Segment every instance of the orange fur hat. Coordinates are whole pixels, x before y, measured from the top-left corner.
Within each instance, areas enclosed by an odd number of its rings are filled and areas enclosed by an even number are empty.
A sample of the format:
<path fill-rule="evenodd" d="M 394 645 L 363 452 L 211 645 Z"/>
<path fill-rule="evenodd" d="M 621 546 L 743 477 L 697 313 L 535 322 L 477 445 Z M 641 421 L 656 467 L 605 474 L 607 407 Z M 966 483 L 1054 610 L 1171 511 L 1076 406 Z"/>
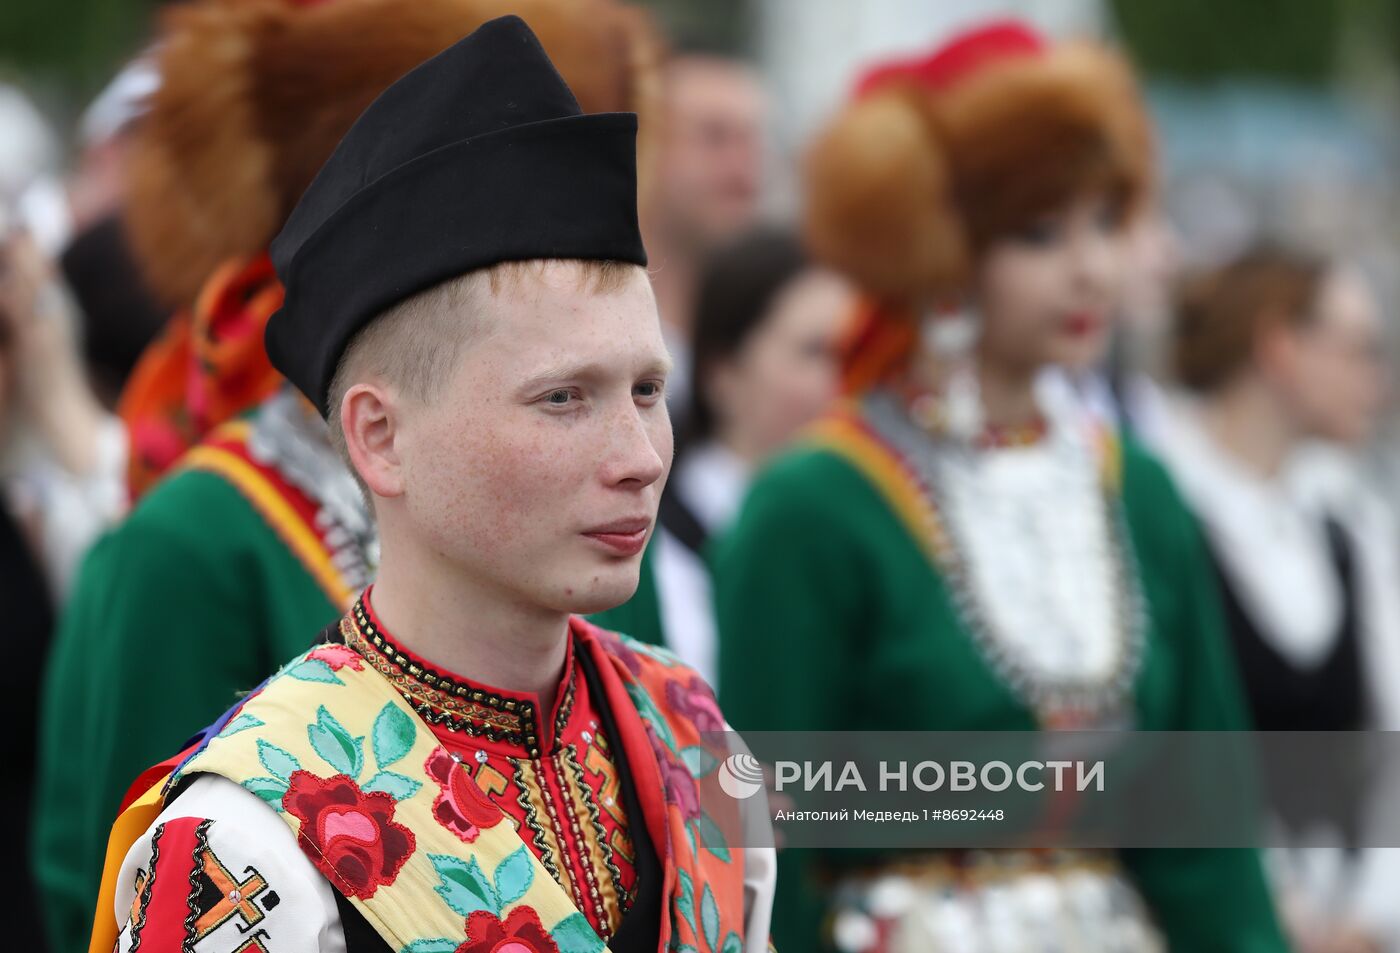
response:
<path fill-rule="evenodd" d="M 1149 191 L 1153 148 L 1149 123 L 1130 67 L 1117 55 L 1089 42 L 1049 45 L 1022 24 L 1003 20 L 964 34 L 926 57 L 881 64 L 864 75 L 852 100 L 812 145 L 806 160 L 806 236 L 815 254 L 849 275 L 876 300 L 920 307 L 957 298 L 966 288 L 972 264 L 991 241 L 1020 229 L 1077 195 L 1103 189 L 1129 209 Z"/>
<path fill-rule="evenodd" d="M 157 59 L 162 82 L 135 132 L 129 174 L 128 227 L 139 262 L 152 287 L 170 306 L 189 306 L 213 271 L 231 258 L 261 253 L 352 121 L 394 80 L 494 17 L 515 12 L 529 23 L 586 111 L 635 111 L 642 118 L 639 142 L 645 157 L 647 118 L 653 112 L 661 50 L 659 37 L 646 14 L 612 0 L 333 0 L 309 5 L 280 0 L 197 0 L 168 11 Z"/>

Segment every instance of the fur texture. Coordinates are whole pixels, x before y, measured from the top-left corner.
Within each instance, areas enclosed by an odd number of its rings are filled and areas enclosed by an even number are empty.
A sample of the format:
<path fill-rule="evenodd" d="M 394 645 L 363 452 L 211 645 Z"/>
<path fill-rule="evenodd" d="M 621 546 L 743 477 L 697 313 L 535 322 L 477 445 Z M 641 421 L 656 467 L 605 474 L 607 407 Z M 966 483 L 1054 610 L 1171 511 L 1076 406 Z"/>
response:
<path fill-rule="evenodd" d="M 586 111 L 636 111 L 642 119 L 641 149 L 648 151 L 647 118 L 653 112 L 661 50 L 657 33 L 646 15 L 611 0 L 332 0 L 304 8 L 283 0 L 201 0 L 169 10 L 158 56 L 162 82 L 135 134 L 130 168 L 127 222 L 140 265 L 152 286 L 170 306 L 188 306 L 213 270 L 231 257 L 255 254 L 265 248 L 332 149 L 363 109 L 394 80 L 493 17 L 516 12 L 530 24 Z"/>
<path fill-rule="evenodd" d="M 990 65 L 937 93 L 910 80 L 893 79 L 848 105 L 815 141 L 806 159 L 807 213 L 805 232 L 815 254 L 852 276 L 869 293 L 886 301 L 924 304 L 957 298 L 966 289 L 970 268 L 987 244 L 1026 225 L 1077 195 L 1103 189 L 1130 210 L 1149 191 L 1153 148 L 1148 120 L 1128 65 L 1104 48 L 1087 44 L 1066 44 L 1039 55 Z"/>

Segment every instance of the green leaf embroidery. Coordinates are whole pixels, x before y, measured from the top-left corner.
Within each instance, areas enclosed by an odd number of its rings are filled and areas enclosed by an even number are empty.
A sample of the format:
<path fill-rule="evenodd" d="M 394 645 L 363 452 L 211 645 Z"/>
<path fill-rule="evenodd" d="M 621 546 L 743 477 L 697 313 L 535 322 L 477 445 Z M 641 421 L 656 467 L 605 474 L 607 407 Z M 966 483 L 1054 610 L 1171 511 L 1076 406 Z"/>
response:
<path fill-rule="evenodd" d="M 718 936 L 720 927 L 718 906 L 708 882 L 704 887 L 701 904 L 701 916 L 703 929 L 707 945 L 711 951 L 717 951 Z"/>
<path fill-rule="evenodd" d="M 674 896 L 674 902 L 677 910 L 684 919 L 693 934 L 698 934 L 693 896 L 694 889 L 692 879 L 686 870 L 678 869 L 678 889 Z"/>
<path fill-rule="evenodd" d="M 243 787 L 276 807 L 280 807 L 287 790 L 287 782 L 283 779 L 268 777 L 254 777 L 241 782 Z"/>
<path fill-rule="evenodd" d="M 398 761 L 408 753 L 415 740 L 415 727 L 412 718 L 401 709 L 392 703 L 387 703 L 376 717 L 371 734 L 374 756 L 377 764 L 382 769 Z"/>
<path fill-rule="evenodd" d="M 421 783 L 403 775 L 387 771 L 379 771 L 362 788 L 363 792 L 370 793 L 381 791 L 388 794 L 397 801 L 405 800 L 413 796 L 421 787 Z"/>
<path fill-rule="evenodd" d="M 220 733 L 220 737 L 228 737 L 246 729 L 264 726 L 263 721 L 251 715 L 244 713 L 230 721 Z"/>
<path fill-rule="evenodd" d="M 526 847 L 522 845 L 501 861 L 495 872 L 495 888 L 499 902 L 502 908 L 524 896 L 533 882 L 534 872 Z"/>
<path fill-rule="evenodd" d="M 582 913 L 575 912 L 556 925 L 550 933 L 551 937 L 559 947 L 560 953 L 595 953 L 604 949 L 605 945 L 592 928 L 587 919 Z"/>
<path fill-rule="evenodd" d="M 628 638 L 626 645 L 636 653 L 645 655 L 669 668 L 677 668 L 683 664 L 678 656 L 667 648 L 638 640 L 634 638 Z"/>
<path fill-rule="evenodd" d="M 434 939 L 418 939 L 402 947 L 400 953 L 453 953 L 458 945 L 454 940 L 447 938 L 438 938 Z"/>
<path fill-rule="evenodd" d="M 698 778 L 704 777 L 716 769 L 721 762 L 707 749 L 701 745 L 692 745 L 681 750 L 680 755 L 693 777 Z"/>
<path fill-rule="evenodd" d="M 287 751 L 263 739 L 258 739 L 257 746 L 260 762 L 270 773 L 285 782 L 293 772 L 300 769 L 300 765 L 297 759 Z"/>
<path fill-rule="evenodd" d="M 347 775 L 353 779 L 357 779 L 363 767 L 363 737 L 352 737 L 349 733 L 324 706 L 319 706 L 317 714 L 317 723 L 308 727 L 308 737 L 315 752 L 339 773 Z"/>
<path fill-rule="evenodd" d="M 720 953 L 742 953 L 743 944 L 741 939 L 736 932 L 731 931 L 727 935 L 720 949 Z"/>
<path fill-rule="evenodd" d="M 500 906 L 496 892 L 481 869 L 475 857 L 470 857 L 466 863 L 451 855 L 430 854 L 429 858 L 442 881 L 435 889 L 455 912 L 464 917 L 477 910 L 484 910 L 499 916 Z"/>
<path fill-rule="evenodd" d="M 698 855 L 696 828 L 694 822 L 687 822 L 684 826 L 692 857 Z"/>
<path fill-rule="evenodd" d="M 308 658 L 293 665 L 283 673 L 288 676 L 301 681 L 327 683 L 340 685 L 344 683 L 335 675 L 334 671 L 328 663 L 321 659 Z"/>
<path fill-rule="evenodd" d="M 661 739 L 672 752 L 677 752 L 677 743 L 669 725 L 645 689 L 636 683 L 628 681 L 627 690 L 638 710 L 639 714 L 647 724 L 651 725 Z"/>
<path fill-rule="evenodd" d="M 729 863 L 731 858 L 722 832 L 718 826 L 708 814 L 702 811 L 700 817 L 695 821 L 696 829 L 702 845 L 713 853 L 724 863 Z"/>

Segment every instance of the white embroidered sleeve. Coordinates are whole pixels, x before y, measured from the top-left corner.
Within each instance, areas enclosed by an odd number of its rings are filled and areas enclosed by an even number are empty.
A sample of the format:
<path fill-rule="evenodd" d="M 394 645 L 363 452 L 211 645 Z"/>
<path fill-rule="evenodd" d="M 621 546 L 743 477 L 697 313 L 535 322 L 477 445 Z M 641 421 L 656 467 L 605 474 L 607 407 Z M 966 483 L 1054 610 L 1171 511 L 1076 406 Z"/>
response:
<path fill-rule="evenodd" d="M 332 887 L 301 851 L 291 830 L 273 808 L 256 795 L 221 777 L 206 774 L 195 779 L 162 813 L 147 833 L 132 846 L 123 863 L 116 890 L 114 915 L 121 926 L 116 953 L 345 953 L 345 940 Z"/>

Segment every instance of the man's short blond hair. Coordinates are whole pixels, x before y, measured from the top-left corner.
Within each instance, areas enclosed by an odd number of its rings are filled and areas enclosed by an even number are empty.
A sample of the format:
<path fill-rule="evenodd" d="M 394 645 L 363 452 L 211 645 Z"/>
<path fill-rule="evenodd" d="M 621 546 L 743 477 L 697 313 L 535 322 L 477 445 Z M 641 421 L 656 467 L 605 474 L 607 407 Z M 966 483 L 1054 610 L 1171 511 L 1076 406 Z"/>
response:
<path fill-rule="evenodd" d="M 339 415 L 345 395 L 354 384 L 370 379 L 380 379 L 416 401 L 430 401 L 447 382 L 466 344 L 482 329 L 481 315 L 499 293 L 539 280 L 552 259 L 502 263 L 457 276 L 401 301 L 373 319 L 353 337 L 340 358 L 330 384 L 327 407 L 331 442 L 346 464 L 350 463 Z M 579 290 L 601 295 L 622 289 L 636 265 L 628 262 L 568 259 L 579 266 Z"/>

